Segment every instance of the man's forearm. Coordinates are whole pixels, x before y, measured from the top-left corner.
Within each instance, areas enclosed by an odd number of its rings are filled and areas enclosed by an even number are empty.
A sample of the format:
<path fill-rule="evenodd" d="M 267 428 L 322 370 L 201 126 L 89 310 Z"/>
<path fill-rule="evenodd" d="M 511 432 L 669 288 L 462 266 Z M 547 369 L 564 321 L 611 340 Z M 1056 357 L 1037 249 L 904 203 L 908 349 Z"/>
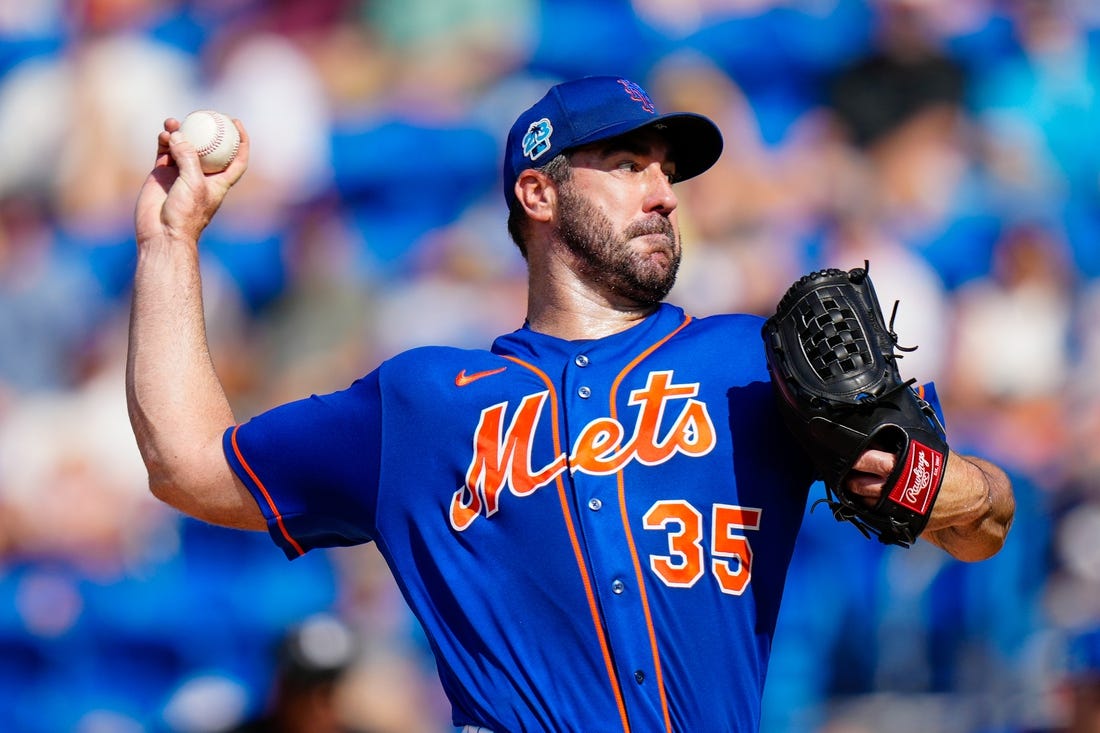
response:
<path fill-rule="evenodd" d="M 980 561 L 993 556 L 1003 546 L 1014 517 L 1015 503 L 1009 479 L 1001 469 L 982 459 L 952 453 L 948 467 L 949 473 L 931 521 L 923 536 L 958 559 L 966 561 Z"/>
<path fill-rule="evenodd" d="M 207 344 L 198 257 L 195 243 L 158 241 L 140 243 L 134 281 L 126 384 L 129 413 L 138 445 L 149 472 L 151 491 L 161 499 L 190 515 L 222 524 L 255 526 L 241 517 L 253 514 L 255 507 L 241 506 L 239 492 L 231 491 L 233 479 L 224 460 L 211 460 L 220 454 L 221 433 L 234 422 L 232 410 L 214 369 Z"/>

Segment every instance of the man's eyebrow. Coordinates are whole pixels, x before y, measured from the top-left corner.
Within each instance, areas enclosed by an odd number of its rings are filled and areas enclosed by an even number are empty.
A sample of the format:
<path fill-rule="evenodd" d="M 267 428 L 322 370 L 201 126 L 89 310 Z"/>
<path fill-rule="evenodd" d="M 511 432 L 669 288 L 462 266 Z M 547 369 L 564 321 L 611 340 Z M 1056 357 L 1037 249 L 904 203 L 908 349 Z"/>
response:
<path fill-rule="evenodd" d="M 605 160 L 621 154 L 636 156 L 656 156 L 659 149 L 664 147 L 666 152 L 661 168 L 674 184 L 679 178 L 677 171 L 678 165 L 676 157 L 670 146 L 659 138 L 644 134 L 627 134 L 605 140 L 583 145 L 569 152 L 577 152 L 581 150 L 587 150 Z"/>
<path fill-rule="evenodd" d="M 627 134 L 622 136 L 591 144 L 590 148 L 603 157 L 609 157 L 619 154 L 626 154 L 642 156 L 656 154 L 660 143 L 647 137 Z M 675 169 L 677 165 L 675 156 L 671 149 L 667 149 L 664 167 Z"/>

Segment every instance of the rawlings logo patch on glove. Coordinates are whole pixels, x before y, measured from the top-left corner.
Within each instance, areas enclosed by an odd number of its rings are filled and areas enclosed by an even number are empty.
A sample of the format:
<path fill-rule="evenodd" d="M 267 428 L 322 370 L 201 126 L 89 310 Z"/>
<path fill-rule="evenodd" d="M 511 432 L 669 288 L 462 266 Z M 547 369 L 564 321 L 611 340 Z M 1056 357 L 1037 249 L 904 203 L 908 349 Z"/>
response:
<path fill-rule="evenodd" d="M 915 380 L 902 380 L 897 364 L 898 338 L 883 316 L 866 266 L 846 271 L 831 268 L 806 275 L 791 286 L 761 330 L 766 356 L 781 413 L 790 432 L 808 454 L 825 484 L 828 504 L 838 520 L 851 522 L 867 536 L 875 535 L 884 544 L 911 545 L 926 526 L 940 488 L 949 451 L 944 430 L 933 408 L 911 388 Z M 847 490 L 844 482 L 859 457 L 868 449 L 888 451 L 898 458 L 894 469 L 885 481 L 882 496 L 873 504 Z"/>

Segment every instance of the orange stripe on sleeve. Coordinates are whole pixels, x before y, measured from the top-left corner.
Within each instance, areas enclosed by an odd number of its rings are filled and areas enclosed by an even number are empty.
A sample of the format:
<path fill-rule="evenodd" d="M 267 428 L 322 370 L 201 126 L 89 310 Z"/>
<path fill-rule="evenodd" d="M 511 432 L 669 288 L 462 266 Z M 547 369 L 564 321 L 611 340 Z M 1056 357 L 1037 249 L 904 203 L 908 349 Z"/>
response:
<path fill-rule="evenodd" d="M 290 535 L 283 522 L 282 516 L 265 486 L 252 469 L 241 453 L 237 440 L 237 434 L 240 424 L 233 428 L 230 438 L 234 453 L 237 459 L 244 468 L 250 478 L 259 489 L 272 514 L 283 537 L 294 549 L 300 556 L 305 554 L 304 550 L 296 540 Z"/>

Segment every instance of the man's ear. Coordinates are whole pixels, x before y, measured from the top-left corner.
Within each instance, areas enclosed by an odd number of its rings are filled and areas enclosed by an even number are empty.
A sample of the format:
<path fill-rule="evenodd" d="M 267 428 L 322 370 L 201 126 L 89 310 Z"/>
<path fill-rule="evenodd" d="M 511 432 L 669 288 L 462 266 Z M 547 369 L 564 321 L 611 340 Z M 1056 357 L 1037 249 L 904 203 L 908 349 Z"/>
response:
<path fill-rule="evenodd" d="M 553 217 L 556 204 L 557 190 L 548 176 L 535 169 L 525 169 L 518 177 L 514 187 L 514 192 L 518 201 L 532 220 L 545 222 L 550 221 Z"/>

